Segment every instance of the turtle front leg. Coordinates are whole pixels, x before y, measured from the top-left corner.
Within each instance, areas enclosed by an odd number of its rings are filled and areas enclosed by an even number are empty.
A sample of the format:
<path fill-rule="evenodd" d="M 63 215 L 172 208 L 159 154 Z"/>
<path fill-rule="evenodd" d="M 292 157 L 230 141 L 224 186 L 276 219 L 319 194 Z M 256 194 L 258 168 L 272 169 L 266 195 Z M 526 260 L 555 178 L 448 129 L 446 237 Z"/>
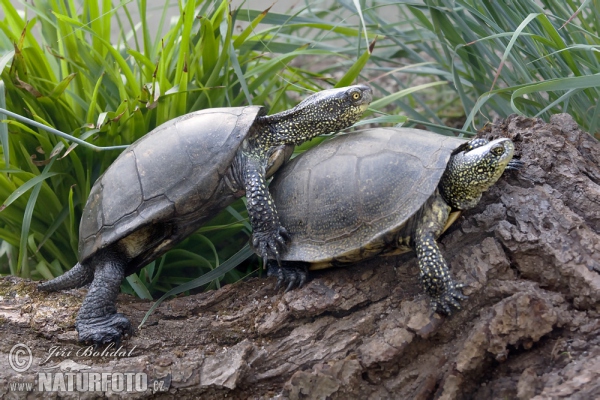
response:
<path fill-rule="evenodd" d="M 457 309 L 461 309 L 459 301 L 468 298 L 458 290 L 464 286 L 454 281 L 451 275 L 446 262 L 438 246 L 433 234 L 429 232 L 421 235 L 417 241 L 416 246 L 421 283 L 424 289 L 431 298 L 431 308 L 435 311 L 439 311 L 444 313 L 450 315 L 453 307 Z"/>
<path fill-rule="evenodd" d="M 274 258 L 279 262 L 281 252 L 285 251 L 286 247 L 286 242 L 289 238 L 286 230 L 281 226 L 273 200 L 267 186 L 264 168 L 259 161 L 249 156 L 244 169 L 244 179 L 247 202 L 247 207 L 253 231 L 251 244 L 260 257 L 265 261 L 270 258 Z"/>
<path fill-rule="evenodd" d="M 122 314 L 116 312 L 116 300 L 124 274 L 126 262 L 118 255 L 107 252 L 94 257 L 92 262 L 95 264 L 94 277 L 90 287 L 76 318 L 76 328 L 81 342 L 92 341 L 96 346 L 114 342 L 118 344 L 121 340 L 123 334 L 132 332 L 130 321 Z"/>
<path fill-rule="evenodd" d="M 441 233 L 450 212 L 450 208 L 438 194 L 433 200 L 430 208 L 426 206 L 424 210 L 432 210 L 429 212 L 425 212 L 417 226 L 415 234 L 415 249 L 418 260 L 421 284 L 431 299 L 431 309 L 450 315 L 453 307 L 460 310 L 460 301 L 468 298 L 459 290 L 464 286 L 454 281 L 442 253 L 439 248 L 436 240 Z"/>

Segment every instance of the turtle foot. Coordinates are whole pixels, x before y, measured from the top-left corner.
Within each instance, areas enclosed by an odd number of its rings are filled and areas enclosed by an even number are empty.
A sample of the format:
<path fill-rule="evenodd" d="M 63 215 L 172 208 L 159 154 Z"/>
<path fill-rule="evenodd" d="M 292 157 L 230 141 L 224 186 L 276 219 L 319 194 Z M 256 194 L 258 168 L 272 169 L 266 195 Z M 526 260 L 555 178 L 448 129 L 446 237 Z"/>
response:
<path fill-rule="evenodd" d="M 78 332 L 80 342 L 91 342 L 96 346 L 111 343 L 115 343 L 118 347 L 124 334 L 132 334 L 133 332 L 130 321 L 121 313 L 117 313 L 101 317 L 92 318 L 76 321 L 76 328 Z"/>
<path fill-rule="evenodd" d="M 265 232 L 254 232 L 252 236 L 252 245 L 255 251 L 263 260 L 270 259 L 275 259 L 279 264 L 281 253 L 287 249 L 286 243 L 289 241 L 289 236 L 285 228 L 279 226 L 278 228 Z"/>
<path fill-rule="evenodd" d="M 431 307 L 434 312 L 438 312 L 450 316 L 453 309 L 459 310 L 461 309 L 460 300 L 465 300 L 469 298 L 460 291 L 464 286 L 463 284 L 457 284 L 451 281 L 446 284 L 446 289 L 442 293 L 431 295 Z"/>
<path fill-rule="evenodd" d="M 308 267 L 303 263 L 284 263 L 280 266 L 275 260 L 269 260 L 267 274 L 269 276 L 276 276 L 277 278 L 276 290 L 279 290 L 286 285 L 285 293 L 295 288 L 301 288 L 306 283 L 308 276 Z"/>

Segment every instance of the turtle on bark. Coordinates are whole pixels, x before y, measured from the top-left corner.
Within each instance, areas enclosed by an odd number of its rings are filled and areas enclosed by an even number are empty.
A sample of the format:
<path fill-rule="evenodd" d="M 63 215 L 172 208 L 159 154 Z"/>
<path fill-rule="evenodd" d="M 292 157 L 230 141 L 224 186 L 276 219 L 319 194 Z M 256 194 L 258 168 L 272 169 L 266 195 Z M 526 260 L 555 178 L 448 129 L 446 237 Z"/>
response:
<path fill-rule="evenodd" d="M 505 169 L 518 169 L 522 164 L 513 158 L 514 144 L 508 139 L 499 139 L 490 142 L 484 139 L 465 140 L 420 130 L 403 128 L 375 128 L 338 136 L 309 150 L 293 160 L 277 172 L 270 186 L 271 195 L 278 206 L 279 217 L 290 237 L 290 245 L 280 258 L 280 264 L 275 260 L 268 260 L 268 274 L 278 276 L 278 288 L 285 283 L 287 290 L 304 285 L 309 270 L 345 265 L 376 256 L 398 254 L 414 250 L 417 256 L 422 286 L 430 297 L 433 310 L 451 314 L 451 307 L 460 308 L 459 300 L 466 298 L 459 289 L 463 286 L 453 280 L 436 240 L 456 219 L 461 211 L 473 208 L 479 201 L 483 192 L 496 182 Z"/>
<path fill-rule="evenodd" d="M 318 135 L 335 132 L 350 126 L 358 120 L 373 99 L 371 90 L 366 84 L 322 91 L 309 97 L 292 109 L 272 115 L 266 115 L 262 106 L 208 109 L 187 114 L 162 124 L 127 148 L 93 185 L 81 219 L 79 237 L 79 262 L 63 275 L 39 285 L 39 290 L 52 291 L 79 287 L 92 282 L 77 317 L 76 326 L 80 341 L 91 341 L 98 344 L 120 341 L 123 333 L 132 331 L 128 318 L 116 311 L 116 298 L 123 278 L 137 271 L 166 252 L 239 197 L 246 196 L 250 220 L 253 230 L 251 241 L 258 256 L 278 259 L 285 247 L 288 236 L 277 215 L 266 181 L 291 155 L 293 147 Z"/>

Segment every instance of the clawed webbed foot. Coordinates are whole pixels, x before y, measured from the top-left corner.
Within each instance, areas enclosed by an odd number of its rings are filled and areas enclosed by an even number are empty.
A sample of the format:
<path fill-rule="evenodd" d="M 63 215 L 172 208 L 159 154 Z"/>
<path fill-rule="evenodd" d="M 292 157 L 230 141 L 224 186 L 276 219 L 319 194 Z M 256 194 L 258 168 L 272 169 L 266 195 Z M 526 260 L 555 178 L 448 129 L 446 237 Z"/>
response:
<path fill-rule="evenodd" d="M 279 265 L 281 255 L 287 248 L 286 244 L 290 239 L 286 229 L 280 226 L 278 228 L 267 232 L 254 232 L 252 236 L 252 245 L 255 251 L 263 260 L 270 259 L 275 259 Z"/>
<path fill-rule="evenodd" d="M 446 289 L 440 294 L 431 295 L 431 307 L 434 312 L 438 312 L 450 316 L 452 313 L 452 309 L 460 310 L 461 306 L 459 301 L 468 299 L 468 296 L 464 295 L 461 290 L 465 286 L 461 283 L 454 283 L 454 281 L 450 281 L 445 285 Z"/>
<path fill-rule="evenodd" d="M 117 313 L 101 317 L 86 319 L 76 320 L 76 328 L 78 332 L 80 342 L 92 342 L 95 347 L 110 343 L 114 343 L 118 347 L 124 334 L 133 334 L 133 330 L 130 322 L 122 313 Z"/>
<path fill-rule="evenodd" d="M 293 264 L 287 264 L 279 265 L 275 260 L 269 260 L 268 264 L 267 276 L 277 276 L 277 283 L 275 288 L 278 292 L 282 287 L 286 286 L 285 293 L 296 288 L 301 288 L 306 283 L 308 276 L 308 268 L 303 263 Z"/>

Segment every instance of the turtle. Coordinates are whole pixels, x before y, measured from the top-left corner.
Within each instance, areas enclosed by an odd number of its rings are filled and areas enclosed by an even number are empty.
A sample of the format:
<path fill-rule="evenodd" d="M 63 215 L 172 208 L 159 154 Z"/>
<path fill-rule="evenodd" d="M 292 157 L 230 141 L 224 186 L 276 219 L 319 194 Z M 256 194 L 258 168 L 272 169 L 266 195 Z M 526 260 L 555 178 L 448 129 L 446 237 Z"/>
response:
<path fill-rule="evenodd" d="M 169 250 L 238 198 L 246 195 L 248 213 L 253 230 L 251 244 L 259 256 L 278 258 L 288 238 L 285 228 L 280 224 L 274 204 L 268 191 L 266 179 L 290 157 L 294 146 L 321 134 L 332 133 L 350 126 L 358 120 L 372 100 L 372 91 L 366 84 L 316 92 L 292 109 L 267 116 L 262 106 L 212 108 L 186 114 L 160 125 L 125 149 L 93 185 L 83 211 L 79 229 L 78 263 L 65 274 L 37 286 L 41 291 L 54 291 L 91 285 L 76 318 L 76 327 L 80 341 L 97 345 L 120 341 L 124 333 L 132 333 L 129 319 L 116 311 L 116 298 L 123 278 L 137 271 Z"/>
<path fill-rule="evenodd" d="M 454 281 L 436 240 L 456 219 L 461 211 L 473 208 L 479 201 L 483 192 L 496 182 L 505 169 L 519 169 L 522 162 L 513 159 L 514 146 L 511 140 L 504 138 L 491 141 L 483 139 L 467 140 L 411 128 L 374 128 L 337 136 L 309 150 L 292 160 L 277 172 L 269 188 L 278 209 L 280 219 L 290 238 L 290 244 L 278 261 L 272 258 L 267 263 L 267 274 L 277 276 L 277 288 L 287 284 L 286 291 L 303 286 L 307 279 L 308 271 L 349 264 L 381 255 L 391 255 L 414 251 L 418 259 L 421 285 L 430 297 L 432 310 L 451 315 L 452 307 L 460 309 L 460 301 L 466 298 L 460 290 L 464 286 Z"/>

